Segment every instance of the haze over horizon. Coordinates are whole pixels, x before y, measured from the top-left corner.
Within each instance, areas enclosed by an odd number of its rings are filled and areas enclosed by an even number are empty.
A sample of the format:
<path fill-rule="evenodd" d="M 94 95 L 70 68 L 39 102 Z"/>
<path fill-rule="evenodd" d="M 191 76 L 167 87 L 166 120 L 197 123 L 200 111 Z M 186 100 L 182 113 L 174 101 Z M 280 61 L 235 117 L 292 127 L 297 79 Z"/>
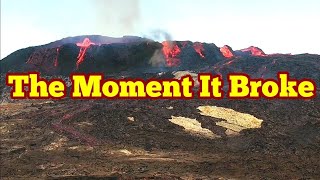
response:
<path fill-rule="evenodd" d="M 67 1 L 59 0 L 52 1 L 32 0 L 27 1 L 7 0 L 1 0 L 1 59 L 19 49 L 31 46 L 46 44 L 69 36 L 88 35 L 94 34 L 115 37 L 121 37 L 125 35 L 132 35 L 151 38 L 164 41 L 164 37 L 157 38 L 155 31 L 167 32 L 173 40 L 187 40 L 214 43 L 218 46 L 229 45 L 234 49 L 241 49 L 253 45 L 259 47 L 269 54 L 274 53 L 309 53 L 320 54 L 319 44 L 320 40 L 320 26 L 317 22 L 320 18 L 320 2 L 316 0 L 295 1 L 285 0 L 271 0 L 267 1 L 251 0 L 237 1 L 227 0 L 223 1 L 211 0 L 178 0 L 174 1 L 166 0 L 151 1 L 147 0 L 71 0 Z"/>

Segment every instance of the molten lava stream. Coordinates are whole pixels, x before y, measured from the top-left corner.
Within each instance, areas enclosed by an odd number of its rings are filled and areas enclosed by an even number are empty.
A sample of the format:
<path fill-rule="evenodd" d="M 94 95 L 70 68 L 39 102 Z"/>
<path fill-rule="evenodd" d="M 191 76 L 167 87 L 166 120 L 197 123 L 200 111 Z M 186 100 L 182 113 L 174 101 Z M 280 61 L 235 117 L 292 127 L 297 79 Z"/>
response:
<path fill-rule="evenodd" d="M 228 46 L 226 45 L 222 47 L 221 46 L 220 51 L 225 58 L 230 58 L 234 57 L 234 53 L 233 55 L 231 48 Z"/>
<path fill-rule="evenodd" d="M 81 48 L 80 49 L 77 59 L 78 59 L 76 63 L 77 69 L 79 69 L 79 65 L 84 61 L 84 58 L 86 54 L 87 49 L 92 45 L 95 45 L 95 43 L 91 42 L 89 38 L 85 38 L 83 42 L 81 43 L 77 43 L 76 45 Z"/>
<path fill-rule="evenodd" d="M 180 59 L 176 57 L 181 53 L 181 49 L 178 46 L 178 45 L 170 43 L 171 42 L 165 41 L 161 44 L 163 45 L 162 52 L 166 60 L 166 63 L 168 67 L 178 66 L 180 63 Z"/>
<path fill-rule="evenodd" d="M 60 47 L 59 47 L 55 50 L 57 51 L 57 55 L 54 62 L 54 66 L 57 67 L 58 67 L 58 60 L 60 49 Z"/>
<path fill-rule="evenodd" d="M 94 137 L 84 133 L 78 131 L 73 127 L 67 124 L 65 124 L 65 121 L 68 121 L 78 114 L 88 111 L 93 107 L 89 105 L 86 105 L 86 106 L 79 108 L 78 109 L 66 114 L 59 120 L 54 122 L 52 125 L 55 130 L 62 133 L 65 133 L 74 138 L 91 146 L 98 144 L 98 142 Z"/>
<path fill-rule="evenodd" d="M 256 47 L 252 46 L 251 46 L 248 48 L 240 50 L 243 52 L 250 52 L 252 56 L 260 56 L 262 57 L 267 56 L 262 50 Z"/>
<path fill-rule="evenodd" d="M 225 65 L 231 65 L 234 61 L 235 60 L 231 60 L 229 61 L 224 64 L 223 63 L 223 67 Z"/>
<path fill-rule="evenodd" d="M 204 52 L 204 48 L 202 43 L 195 43 L 194 46 L 195 51 L 198 53 L 201 58 L 205 58 Z"/>

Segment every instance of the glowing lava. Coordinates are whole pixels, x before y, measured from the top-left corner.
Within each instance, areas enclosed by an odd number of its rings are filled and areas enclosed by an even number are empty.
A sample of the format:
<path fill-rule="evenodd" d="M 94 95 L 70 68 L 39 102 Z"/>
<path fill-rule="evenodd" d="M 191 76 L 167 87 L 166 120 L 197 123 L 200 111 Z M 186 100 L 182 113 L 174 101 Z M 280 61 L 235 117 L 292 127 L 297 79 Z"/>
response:
<path fill-rule="evenodd" d="M 77 67 L 78 70 L 79 66 L 84 60 L 85 55 L 87 50 L 91 45 L 95 45 L 95 43 L 91 42 L 89 38 L 85 38 L 83 42 L 82 43 L 78 43 L 76 44 L 79 48 L 80 46 L 80 51 L 77 58 L 78 59 L 76 63 Z"/>
<path fill-rule="evenodd" d="M 243 52 L 249 52 L 251 55 L 256 56 L 266 56 L 266 54 L 259 48 L 252 46 L 251 46 L 248 48 L 240 50 Z"/>
<path fill-rule="evenodd" d="M 225 58 L 230 58 L 234 57 L 234 55 L 233 51 L 230 46 L 224 45 L 226 46 L 224 46 L 220 48 L 220 52 L 222 53 Z"/>
<path fill-rule="evenodd" d="M 229 61 L 226 63 L 222 65 L 230 65 L 235 61 L 233 60 Z"/>
<path fill-rule="evenodd" d="M 204 48 L 202 43 L 195 43 L 193 47 L 194 47 L 195 51 L 198 53 L 201 58 L 205 58 L 204 52 Z"/>
<path fill-rule="evenodd" d="M 57 51 L 57 55 L 54 62 L 54 66 L 57 67 L 58 67 L 58 61 L 59 53 L 60 49 L 58 48 L 55 50 Z"/>
<path fill-rule="evenodd" d="M 180 59 L 176 57 L 181 53 L 181 49 L 177 46 L 179 45 L 173 44 L 174 43 L 168 41 L 164 41 L 162 44 L 163 46 L 162 51 L 165 57 L 167 66 L 171 67 L 179 65 L 180 61 Z"/>

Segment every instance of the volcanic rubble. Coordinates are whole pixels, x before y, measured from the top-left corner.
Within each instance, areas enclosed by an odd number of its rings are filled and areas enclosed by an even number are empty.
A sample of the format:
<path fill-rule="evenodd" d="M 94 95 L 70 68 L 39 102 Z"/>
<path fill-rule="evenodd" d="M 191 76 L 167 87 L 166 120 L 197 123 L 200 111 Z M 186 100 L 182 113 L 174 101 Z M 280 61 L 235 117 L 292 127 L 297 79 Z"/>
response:
<path fill-rule="evenodd" d="M 10 88 L 5 86 L 5 72 L 16 72 L 39 71 L 43 77 L 48 79 L 56 77 L 69 81 L 68 75 L 73 72 L 103 72 L 106 77 L 119 78 L 137 77 L 144 78 L 178 78 L 188 73 L 195 77 L 201 72 L 207 72 L 221 76 L 226 81 L 227 74 L 233 72 L 247 73 L 254 78 L 276 78 L 277 72 L 285 71 L 290 73 L 290 77 L 298 79 L 306 78 L 313 79 L 319 88 L 320 72 L 320 56 L 308 54 L 294 55 L 268 55 L 256 46 L 234 52 L 230 46 L 220 48 L 213 44 L 185 41 L 167 41 L 160 43 L 143 38 L 133 37 L 114 38 L 99 36 L 79 36 L 58 41 L 45 45 L 18 50 L 0 61 L 1 77 L 0 131 L 1 179 L 34 179 L 38 178 L 61 179 L 195 179 L 320 179 L 319 153 L 320 149 L 320 104 L 319 97 L 309 100 L 232 100 L 225 98 L 221 100 L 201 100 L 197 98 L 189 100 L 72 100 L 68 97 L 62 100 L 10 100 Z"/>

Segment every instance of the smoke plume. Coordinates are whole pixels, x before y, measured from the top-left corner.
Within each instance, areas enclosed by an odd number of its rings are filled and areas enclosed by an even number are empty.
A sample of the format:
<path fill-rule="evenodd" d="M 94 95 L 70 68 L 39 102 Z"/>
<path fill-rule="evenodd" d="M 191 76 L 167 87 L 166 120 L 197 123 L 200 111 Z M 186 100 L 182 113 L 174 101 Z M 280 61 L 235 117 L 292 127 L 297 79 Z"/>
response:
<path fill-rule="evenodd" d="M 158 29 L 151 31 L 148 35 L 144 36 L 149 39 L 152 39 L 159 42 L 165 41 L 169 42 L 166 44 L 169 45 L 169 48 L 174 48 L 172 47 L 176 44 L 172 41 L 172 39 L 171 35 L 167 32 L 163 30 L 159 29 Z M 151 58 L 149 62 L 153 67 L 161 67 L 166 66 L 166 60 L 165 58 L 162 50 L 156 50 Z"/>
<path fill-rule="evenodd" d="M 125 34 L 127 35 L 134 34 L 135 28 L 139 22 L 140 17 L 139 0 L 93 0 L 94 5 L 96 10 L 96 14 L 97 28 L 98 32 L 102 33 L 106 35 L 110 34 L 120 36 Z"/>
<path fill-rule="evenodd" d="M 166 41 L 170 41 L 172 40 L 172 36 L 167 32 L 163 30 L 159 29 L 155 29 L 157 30 L 152 30 L 147 36 L 146 34 L 146 38 L 152 39 L 159 42 Z"/>

